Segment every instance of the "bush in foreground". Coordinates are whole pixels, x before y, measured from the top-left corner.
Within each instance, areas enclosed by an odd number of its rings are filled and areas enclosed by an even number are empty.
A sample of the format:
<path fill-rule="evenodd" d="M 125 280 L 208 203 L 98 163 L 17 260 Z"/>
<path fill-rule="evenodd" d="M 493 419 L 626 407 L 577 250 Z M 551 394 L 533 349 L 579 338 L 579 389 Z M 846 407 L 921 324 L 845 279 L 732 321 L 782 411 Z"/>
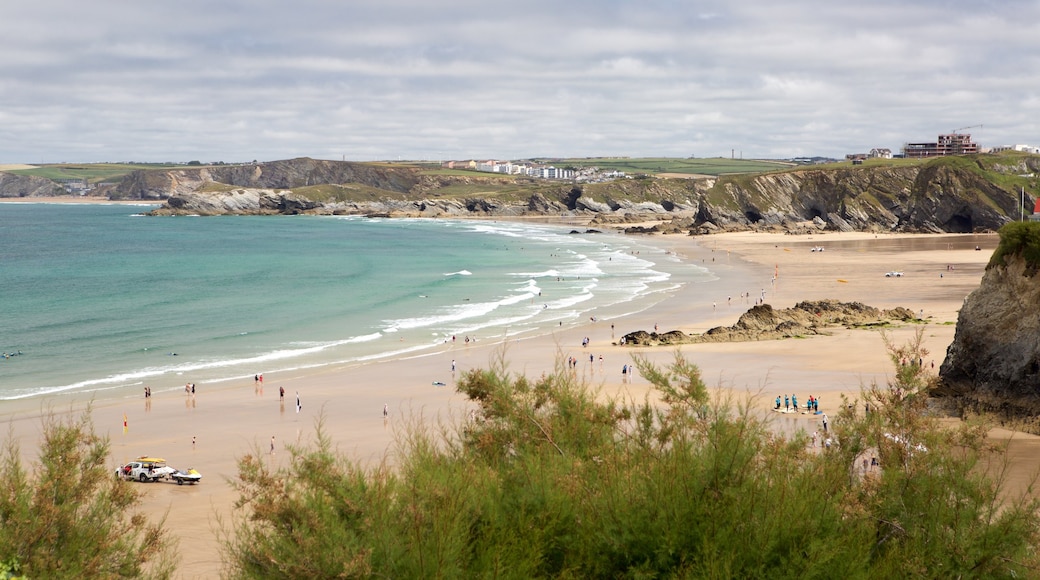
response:
<path fill-rule="evenodd" d="M 976 427 L 945 429 L 923 415 L 925 376 L 916 361 L 924 354 L 918 339 L 906 347 L 890 347 L 898 369 L 891 385 L 866 387 L 863 395 L 872 412 L 857 412 L 860 401 L 849 402 L 832 426 L 837 443 L 828 451 L 811 448 L 804 434 L 790 440 L 779 436 L 748 406 L 709 397 L 696 366 L 677 354 L 674 363 L 662 370 L 639 358 L 635 365 L 659 392 L 661 403 L 600 400 L 563 367 L 536 381 L 507 373 L 503 362 L 464 374 L 458 388 L 477 406 L 473 417 L 454 431 L 436 433 L 415 425 L 402 443 L 397 467 L 365 472 L 335 452 L 320 426 L 314 447 L 293 449 L 291 466 L 273 472 L 255 455 L 239 460 L 237 528 L 225 540 L 226 563 L 231 577 L 698 577 L 1019 577 L 1040 574 L 1034 547 L 1038 538 L 1037 506 L 1031 502 L 1002 502 L 998 482 L 986 477 L 977 460 L 992 455 Z M 881 466 L 862 469 L 862 458 L 876 456 Z"/>
<path fill-rule="evenodd" d="M 23 464 L 17 444 L 9 437 L 0 460 L 0 557 L 6 572 L 33 578 L 67 578 L 170 577 L 173 570 L 171 545 L 162 529 L 162 522 L 149 523 L 143 514 L 134 511 L 140 495 L 134 486 L 113 476 L 108 463 L 110 441 L 95 434 L 88 410 L 81 417 L 60 419 L 51 414 L 43 419 L 44 440 L 36 463 L 27 468 Z"/>

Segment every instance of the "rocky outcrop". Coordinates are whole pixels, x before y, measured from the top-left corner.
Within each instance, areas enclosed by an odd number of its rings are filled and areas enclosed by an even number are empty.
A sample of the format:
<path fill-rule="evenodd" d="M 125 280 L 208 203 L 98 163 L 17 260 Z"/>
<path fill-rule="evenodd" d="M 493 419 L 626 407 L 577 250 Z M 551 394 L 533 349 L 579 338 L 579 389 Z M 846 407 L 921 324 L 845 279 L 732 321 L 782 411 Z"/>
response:
<path fill-rule="evenodd" d="M 4 172 L 0 172 L 0 197 L 21 198 L 46 197 L 66 194 L 65 190 L 49 179 L 27 175 L 21 175 Z"/>
<path fill-rule="evenodd" d="M 670 345 L 713 342 L 741 342 L 779 339 L 823 334 L 827 334 L 827 329 L 840 326 L 849 328 L 885 325 L 893 321 L 910 321 L 915 319 L 912 311 L 901 307 L 889 310 L 882 310 L 856 302 L 847 303 L 834 300 L 802 301 L 792 308 L 776 310 L 768 304 L 755 305 L 740 317 L 735 325 L 728 327 L 715 327 L 702 334 L 690 335 L 677 330 L 660 333 L 640 330 L 624 335 L 625 345 Z"/>
<path fill-rule="evenodd" d="M 1040 433 L 1040 273 L 1021 252 L 1009 254 L 990 263 L 978 288 L 967 297 L 959 313 L 954 339 L 947 350 L 946 358 L 940 368 L 940 382 L 931 394 L 952 403 L 952 408 L 962 412 L 995 414 L 1035 433 Z M 1034 229 L 1034 235 L 1040 236 L 1040 224 L 1021 224 Z"/>
<path fill-rule="evenodd" d="M 289 192 L 277 192 L 269 190 L 237 189 L 231 191 L 214 194 L 188 193 L 169 198 L 163 207 L 152 212 L 155 215 L 226 215 L 230 214 L 241 215 L 270 215 L 274 214 L 289 215 L 310 213 L 322 205 Z"/>

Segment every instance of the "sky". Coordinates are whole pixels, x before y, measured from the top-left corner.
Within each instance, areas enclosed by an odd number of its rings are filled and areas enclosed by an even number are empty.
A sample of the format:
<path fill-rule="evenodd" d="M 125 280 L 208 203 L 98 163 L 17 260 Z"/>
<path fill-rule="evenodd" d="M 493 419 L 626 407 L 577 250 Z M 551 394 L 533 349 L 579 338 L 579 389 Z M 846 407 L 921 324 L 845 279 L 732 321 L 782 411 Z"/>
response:
<path fill-rule="evenodd" d="M 966 132 L 983 147 L 1016 144 L 1040 145 L 1040 0 L 727 0 L 567 0 L 515 2 L 456 0 L 181 0 L 176 2 L 109 0 L 2 0 L 0 7 L 0 163 L 264 161 L 302 157 L 355 160 L 513 159 L 590 156 L 788 158 L 802 156 L 840 157 L 884 146 L 896 152 L 907 142 L 933 142 L 939 133 Z"/>

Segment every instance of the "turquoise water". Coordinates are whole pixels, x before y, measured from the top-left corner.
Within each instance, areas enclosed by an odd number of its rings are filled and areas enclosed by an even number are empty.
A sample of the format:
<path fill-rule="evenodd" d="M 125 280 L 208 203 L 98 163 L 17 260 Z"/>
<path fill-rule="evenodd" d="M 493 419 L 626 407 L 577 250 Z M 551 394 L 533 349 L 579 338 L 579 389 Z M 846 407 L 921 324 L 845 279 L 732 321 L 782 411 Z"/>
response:
<path fill-rule="evenodd" d="M 21 354 L 0 360 L 0 400 L 39 396 L 50 393 L 90 391 L 100 395 L 138 395 L 143 384 L 157 391 L 183 388 L 184 383 L 237 380 L 259 373 L 354 363 L 431 351 L 451 340 L 485 340 L 542 334 L 595 316 L 604 320 L 642 310 L 689 282 L 711 278 L 704 269 L 680 262 L 634 238 L 608 234 L 572 235 L 567 228 L 522 223 L 437 220 L 390 220 L 305 216 L 150 217 L 139 215 L 150 207 L 0 203 L 0 301 L 4 312 L 0 330 L 0 351 Z"/>

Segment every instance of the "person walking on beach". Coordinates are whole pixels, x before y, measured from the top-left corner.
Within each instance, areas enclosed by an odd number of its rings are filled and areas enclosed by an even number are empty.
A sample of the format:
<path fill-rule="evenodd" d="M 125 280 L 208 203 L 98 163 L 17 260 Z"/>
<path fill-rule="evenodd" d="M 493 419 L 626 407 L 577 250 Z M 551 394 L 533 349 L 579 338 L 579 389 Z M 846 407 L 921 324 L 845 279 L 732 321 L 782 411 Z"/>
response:
<path fill-rule="evenodd" d="M 279 386 L 279 397 L 280 401 L 283 401 L 284 399 L 284 394 L 285 392 L 284 387 Z"/>
<path fill-rule="evenodd" d="M 822 414 L 822 423 L 823 429 L 825 433 L 828 433 L 828 419 L 826 414 Z"/>
<path fill-rule="evenodd" d="M 789 396 L 785 394 L 784 397 L 785 410 L 790 412 L 790 401 Z"/>
<path fill-rule="evenodd" d="M 196 448 L 196 436 L 193 436 L 192 439 L 192 446 L 193 452 Z"/>
<path fill-rule="evenodd" d="M 383 409 L 383 415 L 384 419 L 388 417 L 388 404 L 385 403 Z"/>
<path fill-rule="evenodd" d="M 451 372 L 454 373 L 455 373 L 456 369 L 456 363 L 455 359 L 452 359 L 451 364 Z"/>
<path fill-rule="evenodd" d="M 275 437 L 276 436 L 272 435 L 270 443 L 270 453 L 272 456 L 275 452 Z"/>
<path fill-rule="evenodd" d="M 296 411 L 298 415 L 302 409 L 301 399 L 300 398 L 298 390 L 296 393 Z"/>

